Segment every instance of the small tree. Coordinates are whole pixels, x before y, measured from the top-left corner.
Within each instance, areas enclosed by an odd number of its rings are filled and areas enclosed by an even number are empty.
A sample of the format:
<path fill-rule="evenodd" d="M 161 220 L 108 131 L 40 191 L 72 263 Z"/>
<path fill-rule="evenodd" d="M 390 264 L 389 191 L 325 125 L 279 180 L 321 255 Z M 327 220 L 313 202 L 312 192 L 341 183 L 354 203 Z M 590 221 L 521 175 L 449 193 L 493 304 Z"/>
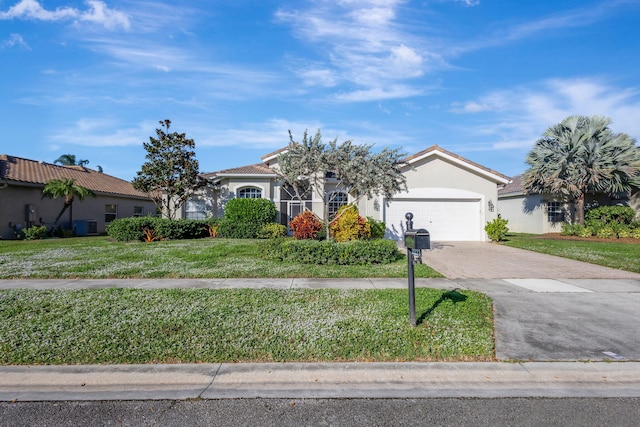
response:
<path fill-rule="evenodd" d="M 323 195 L 323 216 L 325 223 L 327 240 L 330 235 L 329 206 L 336 196 L 342 192 L 349 194 L 352 198 L 352 203 L 356 204 L 364 197 L 372 198 L 376 194 L 389 199 L 396 193 L 406 188 L 406 179 L 400 170 L 402 154 L 396 149 L 385 148 L 376 154 L 372 152 L 372 145 L 356 145 L 349 141 L 338 144 L 337 137 L 327 145 L 322 142 L 321 132 L 319 129 L 311 139 L 305 130 L 302 142 L 295 142 L 290 131 L 290 142 L 286 150 L 279 156 L 277 172 L 281 180 L 292 187 L 296 198 L 303 203 L 303 192 L 310 185 L 313 190 Z M 330 181 L 332 188 L 327 185 Z"/>
<path fill-rule="evenodd" d="M 199 176 L 199 165 L 195 157 L 195 142 L 191 139 L 187 139 L 184 133 L 180 134 L 176 132 L 168 133 L 171 124 L 170 120 L 159 121 L 162 128 L 156 128 L 157 138 L 150 137 L 148 142 L 143 144 L 147 154 L 145 158 L 149 160 L 143 164 L 141 171 L 137 171 L 137 176 L 133 181 L 134 188 L 147 193 L 167 218 L 175 219 L 175 213 L 180 210 L 184 203 L 197 189 L 206 184 Z"/>
<path fill-rule="evenodd" d="M 587 117 L 583 116 L 571 116 L 546 130 L 526 158 L 526 162 L 530 167 L 523 175 L 522 184 L 527 193 L 547 193 L 575 203 L 576 212 L 575 223 L 584 224 L 585 194 L 612 194 L 629 191 L 640 183 L 640 151 L 634 139 L 623 133 L 614 133 L 609 129 L 610 119 L 602 116 Z"/>
<path fill-rule="evenodd" d="M 70 213 L 69 215 L 70 229 L 71 229 L 73 223 L 72 205 L 75 198 L 82 200 L 87 197 L 95 197 L 95 194 L 91 190 L 76 184 L 74 179 L 64 178 L 50 180 L 45 186 L 43 190 L 43 197 L 54 198 L 64 198 L 64 204 L 62 209 L 55 219 L 54 224 L 57 224 L 60 218 L 68 208 Z"/>

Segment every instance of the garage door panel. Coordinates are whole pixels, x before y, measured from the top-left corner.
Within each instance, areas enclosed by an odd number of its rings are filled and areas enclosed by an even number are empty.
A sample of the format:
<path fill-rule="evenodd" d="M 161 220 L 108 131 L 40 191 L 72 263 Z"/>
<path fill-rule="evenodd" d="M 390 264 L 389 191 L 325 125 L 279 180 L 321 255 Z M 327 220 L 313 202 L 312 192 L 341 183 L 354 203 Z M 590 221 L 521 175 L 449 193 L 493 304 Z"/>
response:
<path fill-rule="evenodd" d="M 413 221 L 414 228 L 423 228 L 428 230 L 432 241 L 477 241 L 482 240 L 482 230 L 480 206 L 480 200 L 438 199 L 419 199 L 403 200 L 391 200 L 389 206 L 385 207 L 385 222 L 387 226 L 387 237 L 398 240 L 402 240 L 406 226 L 405 213 L 412 212 L 414 216 Z"/>

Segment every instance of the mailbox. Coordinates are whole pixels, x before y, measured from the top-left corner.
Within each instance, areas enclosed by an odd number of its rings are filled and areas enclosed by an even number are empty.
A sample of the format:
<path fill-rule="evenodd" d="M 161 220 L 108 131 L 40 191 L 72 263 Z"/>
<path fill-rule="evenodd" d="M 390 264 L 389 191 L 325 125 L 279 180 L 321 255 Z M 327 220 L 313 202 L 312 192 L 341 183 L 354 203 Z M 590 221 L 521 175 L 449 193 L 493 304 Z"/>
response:
<path fill-rule="evenodd" d="M 405 232 L 404 239 L 405 247 L 413 249 L 430 249 L 430 233 L 425 229 L 410 229 Z"/>

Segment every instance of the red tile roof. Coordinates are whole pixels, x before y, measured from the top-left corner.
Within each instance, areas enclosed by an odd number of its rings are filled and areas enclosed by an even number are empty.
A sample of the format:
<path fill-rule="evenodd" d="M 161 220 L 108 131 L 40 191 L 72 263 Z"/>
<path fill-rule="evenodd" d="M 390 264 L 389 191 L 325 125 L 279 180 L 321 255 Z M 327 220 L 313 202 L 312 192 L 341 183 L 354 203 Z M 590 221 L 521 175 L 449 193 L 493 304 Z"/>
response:
<path fill-rule="evenodd" d="M 149 199 L 147 194 L 134 189 L 132 183 L 82 166 L 62 166 L 8 155 L 0 153 L 0 180 L 4 181 L 28 184 L 45 185 L 49 180 L 67 178 L 74 179 L 77 184 L 98 193 L 102 193 Z"/>

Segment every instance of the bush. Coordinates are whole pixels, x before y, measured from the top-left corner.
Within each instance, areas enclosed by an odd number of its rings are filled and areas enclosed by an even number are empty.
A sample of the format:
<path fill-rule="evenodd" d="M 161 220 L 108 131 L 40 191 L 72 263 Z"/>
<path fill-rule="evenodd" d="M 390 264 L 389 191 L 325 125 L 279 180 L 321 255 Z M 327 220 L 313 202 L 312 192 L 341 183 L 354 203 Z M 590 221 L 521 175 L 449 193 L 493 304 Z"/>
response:
<path fill-rule="evenodd" d="M 23 230 L 25 240 L 30 240 L 43 239 L 48 236 L 48 232 L 47 227 L 43 225 L 39 226 L 34 225 L 30 227 Z"/>
<path fill-rule="evenodd" d="M 598 228 L 604 227 L 613 224 L 611 223 L 629 225 L 634 221 L 636 213 L 633 208 L 626 206 L 601 206 L 596 208 L 590 209 L 585 213 L 585 225 Z"/>
<path fill-rule="evenodd" d="M 370 225 L 365 218 L 359 216 L 357 207 L 354 205 L 346 205 L 341 207 L 338 211 L 335 219 L 331 222 L 330 227 L 331 234 L 336 242 L 343 242 L 355 240 L 366 239 L 370 237 L 371 235 Z"/>
<path fill-rule="evenodd" d="M 277 211 L 274 203 L 270 200 L 259 198 L 254 199 L 250 198 L 237 198 L 229 200 L 225 208 L 225 212 L 223 220 L 219 222 L 217 231 L 220 236 L 231 238 L 257 238 L 264 225 L 275 222 L 277 215 Z"/>
<path fill-rule="evenodd" d="M 508 220 L 500 217 L 496 217 L 493 221 L 487 223 L 484 228 L 487 234 L 492 241 L 501 242 L 505 237 L 509 230 L 507 226 Z"/>
<path fill-rule="evenodd" d="M 210 220 L 184 220 L 186 219 L 175 220 L 146 216 L 148 217 L 142 217 L 120 218 L 115 220 L 108 225 L 106 230 L 108 235 L 114 239 L 120 241 L 149 241 L 165 239 L 193 239 L 206 237 L 210 236 Z"/>
<path fill-rule="evenodd" d="M 275 239 L 280 238 L 286 236 L 287 232 L 286 226 L 276 223 L 270 223 L 264 225 L 258 234 L 258 237 L 262 239 Z"/>
<path fill-rule="evenodd" d="M 394 262 L 402 257 L 395 241 L 381 239 L 376 240 L 340 242 L 286 239 L 278 239 L 265 242 L 261 245 L 262 255 L 267 258 L 287 262 L 304 263 L 324 265 L 360 265 L 383 264 Z"/>
<path fill-rule="evenodd" d="M 300 240 L 311 239 L 315 239 L 320 231 L 323 230 L 323 224 L 312 211 L 305 210 L 290 221 L 289 226 L 295 239 Z"/>
<path fill-rule="evenodd" d="M 367 221 L 369 225 L 371 233 L 370 239 L 383 239 L 385 235 L 386 231 L 386 223 L 382 221 L 378 221 L 371 217 L 367 217 Z"/>

